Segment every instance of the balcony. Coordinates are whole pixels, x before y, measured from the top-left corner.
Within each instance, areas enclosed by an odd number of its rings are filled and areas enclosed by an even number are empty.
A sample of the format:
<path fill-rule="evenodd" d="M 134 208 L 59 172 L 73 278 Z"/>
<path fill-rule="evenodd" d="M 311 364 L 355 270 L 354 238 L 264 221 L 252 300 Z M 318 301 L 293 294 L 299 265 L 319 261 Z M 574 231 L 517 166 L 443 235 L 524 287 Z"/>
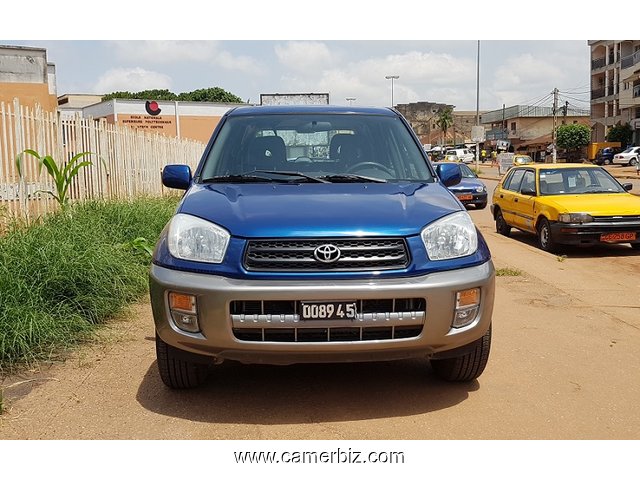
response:
<path fill-rule="evenodd" d="M 633 54 L 622 58 L 621 63 L 621 68 L 623 69 L 631 67 L 635 65 L 640 62 L 640 50 L 638 51 L 637 51 Z"/>
<path fill-rule="evenodd" d="M 593 70 L 604 67 L 606 64 L 606 57 L 603 57 L 598 59 L 592 60 L 591 65 L 592 65 L 591 69 Z"/>
<path fill-rule="evenodd" d="M 591 91 L 591 100 L 593 100 L 604 97 L 605 95 L 605 88 L 603 87 L 604 88 L 596 89 Z"/>

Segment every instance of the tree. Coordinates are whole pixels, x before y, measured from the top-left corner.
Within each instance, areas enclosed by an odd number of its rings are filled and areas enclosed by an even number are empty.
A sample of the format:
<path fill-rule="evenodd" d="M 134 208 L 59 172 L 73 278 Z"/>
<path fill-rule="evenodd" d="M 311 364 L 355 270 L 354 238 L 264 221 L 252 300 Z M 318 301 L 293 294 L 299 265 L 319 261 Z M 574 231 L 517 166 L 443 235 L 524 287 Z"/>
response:
<path fill-rule="evenodd" d="M 193 91 L 176 94 L 166 89 L 156 89 L 146 90 L 134 93 L 126 91 L 113 92 L 102 97 L 102 101 L 106 101 L 112 99 L 131 99 L 146 100 L 183 101 L 206 102 L 229 103 L 243 103 L 242 99 L 235 95 L 219 87 L 212 87 L 214 88 L 198 89 Z"/>
<path fill-rule="evenodd" d="M 623 125 L 619 124 L 614 126 L 610 128 L 606 136 L 606 140 L 610 142 L 620 142 L 622 146 L 626 146 L 632 142 L 633 131 L 630 125 L 627 123 Z"/>
<path fill-rule="evenodd" d="M 435 123 L 443 132 L 443 136 L 445 140 L 443 144 L 446 142 L 446 137 L 447 131 L 453 124 L 453 119 L 452 110 L 450 107 L 446 107 L 446 108 L 440 111 L 437 119 Z"/>
<path fill-rule="evenodd" d="M 587 125 L 580 124 L 559 125 L 556 130 L 556 138 L 557 146 L 567 150 L 570 157 L 572 158 L 578 156 L 581 148 L 586 146 L 590 143 L 591 131 Z"/>

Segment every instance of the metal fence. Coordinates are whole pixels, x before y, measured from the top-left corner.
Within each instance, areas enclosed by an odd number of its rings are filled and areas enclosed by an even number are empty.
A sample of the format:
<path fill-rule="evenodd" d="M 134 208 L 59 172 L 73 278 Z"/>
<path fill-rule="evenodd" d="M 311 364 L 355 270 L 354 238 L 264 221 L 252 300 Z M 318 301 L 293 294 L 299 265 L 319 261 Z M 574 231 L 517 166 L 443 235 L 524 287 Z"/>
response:
<path fill-rule="evenodd" d="M 71 184 L 68 195 L 71 201 L 94 199 L 129 199 L 143 195 L 162 195 L 168 192 L 160 182 L 160 174 L 163 167 L 171 163 L 189 164 L 194 169 L 202 154 L 205 145 L 200 142 L 174 138 L 95 120 L 77 116 L 69 119 L 61 118 L 58 113 L 44 111 L 38 107 L 32 109 L 22 106 L 16 100 L 11 104 L 0 103 L 0 224 L 8 218 L 41 216 L 57 209 L 57 202 L 45 191 L 55 191 L 52 180 L 44 168 L 39 173 L 37 159 L 29 154 L 23 154 L 23 175 L 18 175 L 15 157 L 26 149 L 33 149 L 41 155 L 51 155 L 59 165 L 63 165 L 80 152 L 92 152 L 82 159 L 91 161 L 92 165 L 81 169 Z"/>

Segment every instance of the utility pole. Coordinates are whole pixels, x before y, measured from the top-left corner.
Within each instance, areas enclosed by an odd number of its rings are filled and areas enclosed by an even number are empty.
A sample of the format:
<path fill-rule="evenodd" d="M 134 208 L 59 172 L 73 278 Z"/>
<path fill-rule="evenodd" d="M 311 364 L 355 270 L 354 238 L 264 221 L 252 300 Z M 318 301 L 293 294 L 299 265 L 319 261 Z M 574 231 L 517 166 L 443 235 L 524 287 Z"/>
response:
<path fill-rule="evenodd" d="M 553 112 L 553 119 L 552 142 L 552 160 L 554 164 L 557 163 L 556 135 L 557 119 L 557 110 L 558 96 L 559 90 L 556 88 L 554 88 L 553 93 L 554 97 L 552 114 Z"/>
<path fill-rule="evenodd" d="M 567 101 L 565 101 L 565 105 L 563 111 L 563 116 L 564 116 L 566 120 L 566 118 L 568 114 L 568 106 L 569 102 Z"/>

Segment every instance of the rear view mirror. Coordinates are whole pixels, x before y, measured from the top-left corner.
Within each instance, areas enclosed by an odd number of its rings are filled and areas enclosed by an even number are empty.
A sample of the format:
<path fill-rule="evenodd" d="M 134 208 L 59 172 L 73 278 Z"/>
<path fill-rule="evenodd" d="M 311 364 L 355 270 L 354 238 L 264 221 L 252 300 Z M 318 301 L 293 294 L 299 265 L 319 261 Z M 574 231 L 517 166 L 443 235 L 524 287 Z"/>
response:
<path fill-rule="evenodd" d="M 162 181 L 163 185 L 169 188 L 184 190 L 188 189 L 191 183 L 192 177 L 190 167 L 186 165 L 174 165 L 166 165 L 162 172 Z"/>
<path fill-rule="evenodd" d="M 438 171 L 440 179 L 445 186 L 449 187 L 457 184 L 461 182 L 462 178 L 462 174 L 460 166 L 456 164 L 440 164 Z"/>
<path fill-rule="evenodd" d="M 625 183 L 621 186 L 623 186 L 624 190 L 628 191 L 632 190 L 633 186 L 631 183 Z"/>

